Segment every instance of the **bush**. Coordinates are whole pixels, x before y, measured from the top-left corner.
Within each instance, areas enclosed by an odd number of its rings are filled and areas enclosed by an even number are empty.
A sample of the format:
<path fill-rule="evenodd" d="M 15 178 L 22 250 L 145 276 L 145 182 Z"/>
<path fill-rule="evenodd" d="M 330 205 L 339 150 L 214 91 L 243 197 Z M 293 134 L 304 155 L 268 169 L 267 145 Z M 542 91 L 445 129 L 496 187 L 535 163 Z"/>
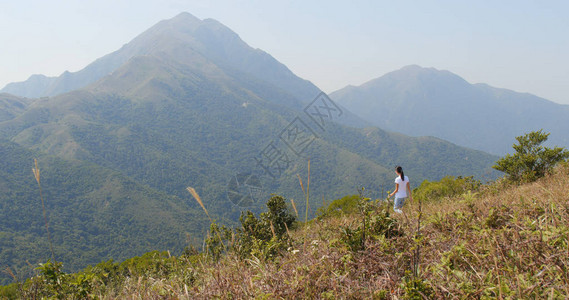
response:
<path fill-rule="evenodd" d="M 0 299 L 17 299 L 18 297 L 19 292 L 18 289 L 18 284 L 16 283 L 12 283 L 12 284 L 5 286 L 0 286 Z"/>
<path fill-rule="evenodd" d="M 40 281 L 44 284 L 46 295 L 47 295 L 59 298 L 65 295 L 64 287 L 66 286 L 66 274 L 62 272 L 63 263 L 49 260 L 45 264 L 40 263 L 40 266 L 36 269 L 40 271 Z"/>
<path fill-rule="evenodd" d="M 375 211 L 377 212 L 373 215 L 365 214 L 366 222 L 353 229 L 349 226 L 341 226 L 341 236 L 340 240 L 346 245 L 349 250 L 356 252 L 364 249 L 364 238 L 373 240 L 382 236 L 389 239 L 390 238 L 401 236 L 402 232 L 396 219 L 392 218 L 390 215 L 388 206 Z"/>
<path fill-rule="evenodd" d="M 435 181 L 431 182 L 427 180 L 423 181 L 420 186 L 413 190 L 413 197 L 417 199 L 421 199 L 425 201 L 430 201 L 437 200 L 448 197 L 452 197 L 461 195 L 470 191 L 477 191 L 481 185 L 481 182 L 473 178 L 473 176 L 463 177 L 446 176 L 439 181 Z"/>
<path fill-rule="evenodd" d="M 227 249 L 227 245 L 231 238 L 233 233 L 230 229 L 225 226 L 220 226 L 215 223 L 211 223 L 209 232 L 207 237 L 205 241 L 207 249 L 207 254 L 211 255 L 214 261 L 218 261 L 221 256 Z"/>
<path fill-rule="evenodd" d="M 405 293 L 402 298 L 405 299 L 431 299 L 434 293 L 434 291 L 431 285 L 419 278 L 412 278 L 406 279 L 403 286 Z"/>
<path fill-rule="evenodd" d="M 275 195 L 268 200 L 267 204 L 268 211 L 261 214 L 261 219 L 266 223 L 268 222 L 277 238 L 280 239 L 287 233 L 287 228 L 290 229 L 297 218 L 294 215 L 290 213 L 287 207 L 285 198 L 281 196 Z"/>
<path fill-rule="evenodd" d="M 508 179 L 515 182 L 530 182 L 542 177 L 552 169 L 557 164 L 569 158 L 569 151 L 561 147 L 554 147 L 553 149 L 541 146 L 548 138 L 549 133 L 544 133 L 540 130 L 536 132 L 531 132 L 523 136 L 515 137 L 519 144 L 514 144 L 513 147 L 516 152 L 512 155 L 508 154 L 504 157 L 497 161 L 493 168 L 499 171 L 506 173 Z"/>
<path fill-rule="evenodd" d="M 335 200 L 326 207 L 322 207 L 318 209 L 318 214 L 320 219 L 339 215 L 344 214 L 350 214 L 358 212 L 358 206 L 360 199 L 359 195 L 351 195 L 345 196 L 343 198 Z"/>
<path fill-rule="evenodd" d="M 268 200 L 267 205 L 268 211 L 260 214 L 259 219 L 250 211 L 241 214 L 240 219 L 242 227 L 236 230 L 235 239 L 233 246 L 234 251 L 242 258 L 249 258 L 252 254 L 257 255 L 261 254 L 266 259 L 274 258 L 279 251 L 287 248 L 289 237 L 287 231 L 293 227 L 296 217 L 290 213 L 287 207 L 285 198 L 281 196 L 275 195 Z"/>

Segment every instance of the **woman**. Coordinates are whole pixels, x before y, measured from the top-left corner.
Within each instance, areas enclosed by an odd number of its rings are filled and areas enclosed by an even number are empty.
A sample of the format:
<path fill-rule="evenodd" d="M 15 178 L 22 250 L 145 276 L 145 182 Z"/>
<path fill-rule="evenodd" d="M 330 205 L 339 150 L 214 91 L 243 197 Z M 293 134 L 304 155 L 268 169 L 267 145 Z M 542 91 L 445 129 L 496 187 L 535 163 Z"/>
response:
<path fill-rule="evenodd" d="M 398 176 L 395 180 L 395 189 L 392 193 L 388 195 L 388 199 L 395 195 L 394 211 L 398 213 L 402 213 L 401 209 L 404 204 L 407 197 L 412 201 L 409 177 L 405 176 L 401 166 L 396 166 L 395 170 Z"/>

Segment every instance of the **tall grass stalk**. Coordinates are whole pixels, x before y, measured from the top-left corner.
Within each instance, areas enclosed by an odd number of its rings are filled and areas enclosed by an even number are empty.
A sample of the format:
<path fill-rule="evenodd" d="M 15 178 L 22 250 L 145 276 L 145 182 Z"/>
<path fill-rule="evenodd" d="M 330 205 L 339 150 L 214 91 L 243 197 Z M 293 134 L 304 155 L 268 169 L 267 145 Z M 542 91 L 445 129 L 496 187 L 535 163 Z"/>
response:
<path fill-rule="evenodd" d="M 32 168 L 33 173 L 39 187 L 40 197 L 42 206 L 43 214 L 44 221 L 48 238 L 48 241 L 52 257 L 52 260 L 55 264 L 55 257 L 54 253 L 53 246 L 50 234 L 48 221 L 44 202 L 42 190 L 40 176 L 40 170 L 38 164 L 37 159 L 34 158 L 34 168 Z"/>
<path fill-rule="evenodd" d="M 297 174 L 301 188 L 306 198 L 305 215 L 305 223 L 306 225 L 308 220 L 309 202 L 309 196 L 310 176 L 310 159 L 308 159 L 308 170 L 307 185 L 306 192 L 304 188 L 303 182 L 299 174 Z M 304 251 L 306 247 L 306 236 L 307 230 L 305 229 L 304 247 Z"/>
<path fill-rule="evenodd" d="M 422 214 L 422 202 L 420 198 L 418 198 L 418 204 L 417 225 L 415 237 L 416 247 L 415 247 L 413 263 L 413 273 L 415 278 L 418 278 L 419 274 L 420 257 L 421 243 L 422 243 L 420 230 Z"/>
<path fill-rule="evenodd" d="M 210 225 L 214 223 L 208 212 L 203 203 L 199 195 L 193 187 L 187 187 L 186 189 L 194 198 L 202 208 L 207 216 L 210 222 Z M 223 241 L 219 232 L 219 230 L 217 230 L 217 234 L 221 244 L 223 245 L 224 249 L 225 251 L 226 249 L 226 247 Z"/>
<path fill-rule="evenodd" d="M 213 223 L 213 222 L 210 216 L 201 199 L 199 195 L 194 188 L 190 187 L 187 187 L 186 189 L 194 198 L 202 208 L 207 216 L 211 223 Z"/>
<path fill-rule="evenodd" d="M 299 215 L 299 214 L 294 201 L 291 197 L 290 201 L 291 199 L 291 203 L 294 210 L 298 219 Z"/>
<path fill-rule="evenodd" d="M 303 182 L 299 174 L 297 174 L 297 178 L 298 177 L 302 192 L 303 192 L 303 195 L 306 195 L 306 192 L 304 188 Z"/>
<path fill-rule="evenodd" d="M 361 247 L 364 251 L 365 250 L 366 230 L 366 206 L 364 194 L 365 189 L 365 187 L 358 188 L 359 198 L 359 205 L 360 211 L 362 215 L 362 221 L 363 229 L 361 243 Z"/>
<path fill-rule="evenodd" d="M 273 238 L 277 239 L 276 238 L 276 235 L 274 227 L 272 221 L 270 221 L 270 227 L 272 234 Z"/>
<path fill-rule="evenodd" d="M 305 222 L 306 224 L 308 219 L 309 201 L 309 196 L 310 178 L 310 158 L 308 161 L 308 175 L 307 182 L 306 197 L 306 201 L 305 218 Z"/>
<path fill-rule="evenodd" d="M 288 225 L 287 227 L 286 222 L 284 223 L 287 234 L 289 238 L 292 237 L 289 230 Z"/>

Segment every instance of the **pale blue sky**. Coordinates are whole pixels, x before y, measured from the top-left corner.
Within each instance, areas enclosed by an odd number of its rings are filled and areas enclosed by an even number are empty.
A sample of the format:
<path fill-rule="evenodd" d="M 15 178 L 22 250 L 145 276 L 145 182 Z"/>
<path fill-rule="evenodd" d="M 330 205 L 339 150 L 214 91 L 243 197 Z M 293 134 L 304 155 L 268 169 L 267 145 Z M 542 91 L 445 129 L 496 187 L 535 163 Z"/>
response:
<path fill-rule="evenodd" d="M 228 26 L 252 47 L 263 49 L 290 68 L 296 74 L 313 82 L 327 93 L 351 84 L 358 85 L 409 64 L 448 70 L 461 76 L 472 83 L 484 82 L 494 86 L 532 93 L 559 103 L 569 104 L 569 1 L 246 1 L 106 0 L 91 1 L 81 0 L 20 0 L 16 1 L 1 1 L 0 10 L 0 88 L 9 82 L 26 80 L 31 74 L 60 75 L 64 70 L 78 71 L 97 58 L 116 50 L 140 33 L 161 20 L 170 18 L 185 10 L 200 18 L 213 18 Z"/>

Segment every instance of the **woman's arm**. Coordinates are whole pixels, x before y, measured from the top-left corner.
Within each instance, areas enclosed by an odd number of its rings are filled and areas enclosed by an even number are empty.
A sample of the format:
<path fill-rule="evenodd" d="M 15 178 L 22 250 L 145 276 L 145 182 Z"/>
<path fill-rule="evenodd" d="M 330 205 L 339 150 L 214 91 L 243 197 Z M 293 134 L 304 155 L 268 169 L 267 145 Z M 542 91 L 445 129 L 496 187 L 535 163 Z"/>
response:
<path fill-rule="evenodd" d="M 392 193 L 388 195 L 388 198 L 390 198 L 395 194 L 398 192 L 399 186 L 396 182 L 395 187 L 395 189 Z"/>
<path fill-rule="evenodd" d="M 407 182 L 406 187 L 408 191 L 408 195 L 410 200 L 412 201 L 412 198 L 410 186 L 410 182 Z"/>

